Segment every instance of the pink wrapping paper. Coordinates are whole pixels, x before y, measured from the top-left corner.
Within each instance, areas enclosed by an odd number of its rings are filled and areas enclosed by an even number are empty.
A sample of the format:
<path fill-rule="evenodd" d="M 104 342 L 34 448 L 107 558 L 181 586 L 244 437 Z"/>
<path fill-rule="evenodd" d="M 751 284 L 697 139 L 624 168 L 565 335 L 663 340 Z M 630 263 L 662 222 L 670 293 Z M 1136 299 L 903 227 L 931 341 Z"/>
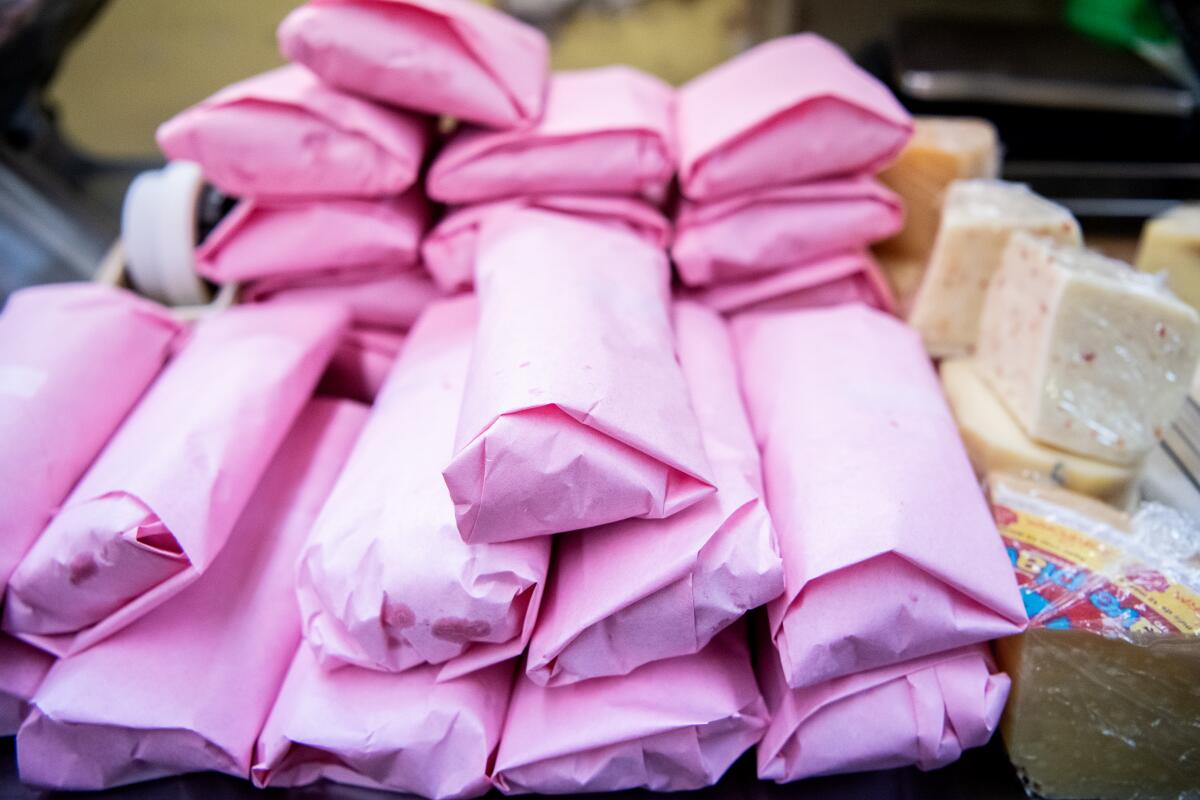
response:
<path fill-rule="evenodd" d="M 489 790 L 488 762 L 498 743 L 512 684 L 513 662 L 500 663 L 455 680 L 438 682 L 438 668 L 426 665 L 393 675 L 350 666 L 330 671 L 321 671 L 311 650 L 300 647 L 273 710 L 260 737 L 252 776 L 258 787 L 301 786 L 323 779 L 349 785 L 415 794 L 432 800 L 481 796 Z"/>
<path fill-rule="evenodd" d="M 543 33 L 506 15 L 469 0 L 313 0 L 290 13 L 278 30 L 280 49 L 287 59 L 307 65 L 329 84 L 394 105 L 498 128 L 513 128 L 537 119 L 543 111 L 548 73 L 549 46 Z"/>
<path fill-rule="evenodd" d="M 549 563 L 550 541 L 544 538 L 502 545 L 467 545 L 457 533 L 453 504 L 439 471 L 453 451 L 453 437 L 474 336 L 476 312 L 474 298 L 466 297 L 434 303 L 413 329 L 401 355 L 377 399 L 372 416 L 301 557 L 298 587 L 306 638 L 326 668 L 344 662 L 384 671 L 400 671 L 426 662 L 443 665 L 439 677 L 449 679 L 518 655 L 527 644 L 540 602 Z"/>
<path fill-rule="evenodd" d="M 762 453 L 768 506 L 779 534 L 787 592 L 768 606 L 772 633 L 789 686 L 799 687 L 1022 631 L 1026 618 L 1007 557 L 920 339 L 910 328 L 890 316 L 857 305 L 809 311 L 745 315 L 734 320 L 733 328 L 750 415 Z"/>
<path fill-rule="evenodd" d="M 719 284 L 684 295 L 728 316 L 750 311 L 776 311 L 826 307 L 854 303 L 859 303 L 890 313 L 894 312 L 895 306 L 890 287 L 874 259 L 866 251 L 843 253 L 809 262 L 796 264 L 788 268 L 741 281 Z"/>
<path fill-rule="evenodd" d="M 624 65 L 600 68 L 556 73 L 551 79 L 544 117 L 531 126 L 509 131 L 492 131 L 475 128 L 462 129 L 450 140 L 431 166 L 426 185 L 430 197 L 448 203 L 474 203 L 525 195 L 551 193 L 638 195 L 660 203 L 675 172 L 670 113 L 674 90 L 658 79 Z"/>
<path fill-rule="evenodd" d="M 197 272 L 217 283 L 246 281 L 269 276 L 305 274 L 347 270 L 361 275 L 366 272 L 384 275 L 410 268 L 418 263 L 420 241 L 429 221 L 429 207 L 418 190 L 394 198 L 362 200 L 275 201 L 242 200 L 215 228 L 196 250 Z"/>
<path fill-rule="evenodd" d="M 763 502 L 758 451 L 742 404 L 730 338 L 722 320 L 708 309 L 681 302 L 674 307 L 676 345 L 718 491 L 685 510 L 664 520 L 632 519 L 560 537 L 556 546 L 555 565 L 529 651 L 526 670 L 535 683 L 555 686 L 599 676 L 625 674 L 648 662 L 698 652 L 721 630 L 783 592 L 783 575 L 775 533 Z"/>
<path fill-rule="evenodd" d="M 493 781 L 506 794 L 538 793 L 551 794 L 621 790 L 642 787 L 660 792 L 694 789 L 713 784 L 739 756 L 759 740 L 767 723 L 766 709 L 751 670 L 743 625 L 729 628 L 700 653 L 647 664 L 628 675 L 586 681 L 567 688 L 545 689 L 524 677 L 517 679 L 494 768 Z"/>
<path fill-rule="evenodd" d="M 520 210 L 491 219 L 482 232 L 476 276 L 481 315 L 458 428 L 455 455 L 443 472 L 465 542 L 498 542 L 580 529 L 633 517 L 666 518 L 713 492 L 709 468 L 683 376 L 673 352 L 669 312 L 668 264 L 665 255 L 631 232 L 543 211 Z"/>
<path fill-rule="evenodd" d="M 403 344 L 404 335 L 385 330 L 351 328 L 341 339 L 317 388 L 319 394 L 350 399 L 369 405 L 373 402 L 394 364 Z"/>
<path fill-rule="evenodd" d="M 1011 685 L 1007 675 L 997 671 L 986 645 L 975 645 L 845 677 L 803 689 L 788 688 L 776 654 L 768 639 L 757 661 L 759 680 L 772 718 L 757 752 L 759 778 L 785 783 L 816 775 L 878 770 L 913 765 L 923 770 L 937 769 L 958 759 L 964 749 L 985 745 L 995 731 Z"/>
<path fill-rule="evenodd" d="M 421 247 L 423 264 L 443 290 L 455 291 L 472 287 L 474 280 L 475 261 L 480 230 L 488 218 L 516 208 L 530 208 L 561 212 L 589 220 L 627 227 L 658 248 L 666 248 L 670 238 L 671 223 L 653 206 L 632 197 L 593 195 L 536 195 L 512 200 L 466 206 L 451 210 L 424 239 Z"/>
<path fill-rule="evenodd" d="M 53 656 L 13 638 L 0 633 L 0 737 L 15 735 L 29 710 L 29 703 L 55 660 Z"/>
<path fill-rule="evenodd" d="M 679 90 L 675 120 L 680 153 L 679 169 L 682 192 L 692 200 L 710 200 L 768 186 L 811 181 L 832 176 L 876 172 L 898 154 L 912 133 L 912 120 L 886 87 L 855 65 L 840 48 L 815 34 L 807 33 L 778 38 L 760 45 L 692 80 Z"/>
<path fill-rule="evenodd" d="M 423 270 L 414 268 L 383 276 L 342 271 L 312 274 L 304 276 L 268 278 L 255 281 L 243 287 L 240 298 L 246 303 L 306 303 L 330 304 L 345 310 L 354 325 L 402 332 L 408 330 L 428 305 L 442 294 Z"/>
<path fill-rule="evenodd" d="M 57 662 L 34 698 L 35 709 L 18 735 L 18 764 L 23 782 L 59 789 L 97 789 L 208 769 L 248 778 L 255 742 L 281 685 L 299 641 L 299 623 L 293 595 L 295 557 L 364 420 L 365 410 L 355 402 L 318 399 L 307 405 L 257 488 L 228 545 L 205 576 L 163 606 L 104 642 Z"/>
<path fill-rule="evenodd" d="M 337 309 L 282 307 L 233 308 L 196 324 L 193 335 L 106 447 L 12 575 L 5 606 L 4 628 L 54 653 L 65 654 L 92 645 L 167 600 L 206 571 L 223 548 L 259 477 L 313 390 L 342 331 L 346 319 Z"/>
<path fill-rule="evenodd" d="M 751 278 L 845 251 L 859 249 L 896 233 L 903 223 L 903 209 L 898 197 L 870 178 L 862 177 L 760 189 L 722 201 L 699 203 L 684 201 L 678 214 L 672 256 L 684 284 L 694 286 Z"/>
<path fill-rule="evenodd" d="M 166 361 L 171 344 L 182 328 L 163 309 L 124 291 L 94 284 L 72 284 L 30 288 L 13 293 L 0 317 L 0 461 L 0 590 L 1 596 L 11 574 L 64 499 Z"/>
<path fill-rule="evenodd" d="M 272 197 L 372 197 L 402 193 L 416 182 L 430 134 L 428 122 L 412 115 L 382 107 L 324 85 L 305 68 L 289 64 L 232 85 L 170 119 L 159 128 L 156 140 L 168 158 L 200 163 L 205 176 L 224 191 L 235 196 Z"/>

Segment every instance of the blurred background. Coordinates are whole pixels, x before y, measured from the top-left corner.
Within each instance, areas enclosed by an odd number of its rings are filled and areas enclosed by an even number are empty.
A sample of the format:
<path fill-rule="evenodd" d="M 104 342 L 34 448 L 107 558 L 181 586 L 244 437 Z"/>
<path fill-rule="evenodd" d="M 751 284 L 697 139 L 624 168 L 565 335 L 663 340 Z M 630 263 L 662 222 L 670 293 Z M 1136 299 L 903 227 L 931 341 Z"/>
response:
<path fill-rule="evenodd" d="M 1200 5 L 1190 0 L 1011 0 L 983 3 L 973 0 L 493 0 L 551 34 L 556 69 L 627 62 L 679 84 L 758 41 L 798 30 L 814 30 L 835 41 L 888 84 L 914 113 L 971 114 L 994 120 L 1006 147 L 1004 177 L 1023 181 L 1075 211 L 1089 230 L 1134 236 L 1144 219 L 1177 202 L 1200 197 L 1200 136 L 1197 119 Z M 118 230 L 121 198 L 131 176 L 161 161 L 152 137 L 158 123 L 223 86 L 282 62 L 275 45 L 274 27 L 299 0 L 0 0 L 0 264 L 0 298 L 24 283 L 87 276 L 102 257 Z"/>

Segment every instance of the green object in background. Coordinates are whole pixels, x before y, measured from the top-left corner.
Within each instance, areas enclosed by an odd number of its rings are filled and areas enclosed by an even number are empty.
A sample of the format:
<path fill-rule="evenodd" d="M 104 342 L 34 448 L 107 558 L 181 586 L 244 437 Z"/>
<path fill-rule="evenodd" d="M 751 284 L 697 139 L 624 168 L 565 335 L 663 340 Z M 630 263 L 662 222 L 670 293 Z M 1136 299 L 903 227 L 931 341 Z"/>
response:
<path fill-rule="evenodd" d="M 1188 89 L 1200 100 L 1200 78 L 1185 52 L 1164 21 L 1157 8 L 1148 0 L 1067 0 L 1065 7 L 1066 22 L 1078 31 L 1109 44 L 1128 48 Z"/>

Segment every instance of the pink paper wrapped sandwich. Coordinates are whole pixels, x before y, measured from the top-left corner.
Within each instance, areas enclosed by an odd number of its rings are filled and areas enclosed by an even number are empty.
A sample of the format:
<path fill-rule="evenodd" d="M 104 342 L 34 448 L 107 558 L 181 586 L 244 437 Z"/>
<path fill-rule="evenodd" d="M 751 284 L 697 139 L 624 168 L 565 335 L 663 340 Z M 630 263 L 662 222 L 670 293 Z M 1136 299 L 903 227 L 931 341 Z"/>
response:
<path fill-rule="evenodd" d="M 465 206 L 451 210 L 426 236 L 421 247 L 423 264 L 444 291 L 457 291 L 471 287 L 474 282 L 475 262 L 481 228 L 489 218 L 516 208 L 530 208 L 564 213 L 584 219 L 629 228 L 655 247 L 664 248 L 669 244 L 671 224 L 653 205 L 632 197 L 597 195 L 535 195 L 508 200 Z"/>
<path fill-rule="evenodd" d="M 785 594 L 768 605 L 772 636 L 789 686 L 801 687 L 1022 631 L 1027 620 L 1005 551 L 919 337 L 901 321 L 860 305 L 827 309 L 749 314 L 733 321 L 744 390 L 757 439 L 762 449 L 767 502 L 779 535 L 786 583 Z"/>
<path fill-rule="evenodd" d="M 203 577 L 165 604 L 102 643 L 57 662 L 34 697 L 34 710 L 18 734 L 18 765 L 23 782 L 56 789 L 101 789 L 171 775 L 210 770 L 248 778 L 255 742 L 271 708 L 299 641 L 299 621 L 294 599 L 295 557 L 363 422 L 366 409 L 352 402 L 317 398 L 304 409 L 257 487 L 226 548 Z"/>
<path fill-rule="evenodd" d="M 341 339 L 317 388 L 319 394 L 350 399 L 369 405 L 373 402 L 396 361 L 404 341 L 402 334 L 380 329 L 350 328 Z"/>
<path fill-rule="evenodd" d="M 626 674 L 646 662 L 694 653 L 706 646 L 712 637 L 751 610 L 783 593 L 783 576 L 775 533 L 763 502 L 759 455 L 741 400 L 732 347 L 725 325 L 715 313 L 694 304 L 678 303 L 673 310 L 677 349 L 718 491 L 687 509 L 663 520 L 632 519 L 558 537 L 556 544 L 555 565 L 530 647 L 525 671 L 538 684 L 556 686 L 600 676 Z"/>
<path fill-rule="evenodd" d="M 665 254 L 632 232 L 555 213 L 524 209 L 493 218 L 483 227 L 475 276 L 481 314 L 453 454 L 443 473 L 455 507 L 460 532 L 466 542 L 499 542 L 565 532 L 635 517 L 664 518 L 685 509 L 713 491 L 710 470 L 680 366 L 674 354 L 669 314 L 668 263 Z"/>
<path fill-rule="evenodd" d="M 452 454 L 455 429 L 475 333 L 475 298 L 465 297 L 434 303 L 411 332 L 402 353 L 375 402 L 371 418 L 318 521 L 300 562 L 298 585 L 306 638 L 326 668 L 343 662 L 394 673 L 427 663 L 443 665 L 439 674 L 448 679 L 518 655 L 528 642 L 544 587 L 550 556 L 550 540 L 543 538 L 500 545 L 470 545 L 458 533 L 453 502 L 439 471 Z"/>
<path fill-rule="evenodd" d="M 896 233 L 902 225 L 903 211 L 898 197 L 870 178 L 862 177 L 761 189 L 721 201 L 706 203 L 683 202 L 676 219 L 676 234 L 670 251 L 683 282 L 691 287 L 752 278 L 848 250 L 855 250 Z"/>
<path fill-rule="evenodd" d="M 58 513 L 12 575 L 4 608 L 5 629 L 58 654 L 85 648 L 161 604 L 206 571 L 225 546 L 236 521 L 273 454 L 311 394 L 345 326 L 345 316 L 335 308 L 261 307 L 233 308 L 196 324 L 193 334 L 73 490 Z"/>
<path fill-rule="evenodd" d="M 542 688 L 523 676 L 516 682 L 494 767 L 493 781 L 504 794 L 563 794 L 644 788 L 654 791 L 681 791 L 713 785 L 740 755 L 760 740 L 768 719 L 750 663 L 743 625 L 728 628 L 699 653 L 646 664 L 628 675 L 597 679 L 562 688 Z"/>
<path fill-rule="evenodd" d="M 416 116 L 377 105 L 325 85 L 302 66 L 287 65 L 231 85 L 162 124 L 157 133 L 158 144 L 168 158 L 199 163 L 206 178 L 228 194 L 241 197 L 377 197 L 403 193 L 416 182 L 430 135 L 430 123 Z"/>
<path fill-rule="evenodd" d="M 755 667 L 772 720 L 757 750 L 759 778 L 785 783 L 817 775 L 879 770 L 912 765 L 928 771 L 956 761 L 964 749 L 985 745 L 995 731 L 1011 686 L 1008 676 L 997 671 L 986 645 L 974 645 L 844 677 L 801 689 L 789 689 L 773 646 L 766 637 Z"/>
<path fill-rule="evenodd" d="M 849 251 L 807 262 L 797 263 L 780 270 L 738 281 L 716 284 L 700 290 L 689 292 L 685 296 L 726 315 L 734 315 L 751 311 L 795 310 L 858 303 L 887 312 L 894 312 L 894 300 L 886 278 L 873 258 L 865 251 Z"/>
<path fill-rule="evenodd" d="M 0 597 L 5 589 L 9 576 L 77 482 L 166 362 L 172 344 L 183 328 L 164 309 L 124 291 L 96 284 L 70 284 L 28 288 L 12 294 L 0 318 L 0 484 Z"/>
<path fill-rule="evenodd" d="M 438 668 L 429 664 L 394 674 L 348 666 L 329 671 L 321 670 L 310 648 L 300 647 L 257 744 L 253 780 L 260 787 L 302 786 L 321 780 L 374 789 L 415 794 L 431 800 L 450 800 L 484 795 L 489 790 L 488 765 L 498 743 L 512 685 L 513 662 L 503 662 L 450 681 L 438 681 Z"/>
<path fill-rule="evenodd" d="M 675 119 L 680 158 L 679 174 L 682 193 L 690 199 L 708 201 L 770 186 L 818 180 L 828 177 L 876 172 L 892 160 L 912 135 L 912 119 L 886 87 L 854 64 L 840 48 L 813 33 L 805 33 L 775 39 L 759 45 L 693 79 L 678 91 Z"/>
<path fill-rule="evenodd" d="M 544 115 L 533 125 L 505 132 L 466 127 L 455 134 L 431 165 L 426 187 L 431 198 L 448 203 L 473 203 L 525 195 L 557 193 L 629 195 L 661 203 L 675 171 L 670 112 L 674 90 L 659 79 L 624 65 L 554 73 Z"/>
<path fill-rule="evenodd" d="M 243 282 L 266 277 L 336 273 L 386 275 L 414 267 L 419 259 L 419 245 L 429 220 L 429 206 L 417 189 L 400 196 L 375 200 L 343 199 L 304 201 L 275 201 L 243 200 L 222 219 L 196 250 L 196 271 L 216 283 Z"/>
<path fill-rule="evenodd" d="M 341 270 L 330 273 L 325 272 L 294 276 L 283 275 L 259 279 L 242 287 L 240 298 L 245 303 L 300 304 L 325 304 L 340 308 L 349 315 L 353 326 L 399 332 L 407 331 L 425 309 L 443 294 L 423 270 L 416 267 L 382 275 Z"/>
<path fill-rule="evenodd" d="M 548 75 L 549 46 L 542 32 L 486 5 L 468 0 L 312 0 L 293 11 L 280 25 L 277 38 L 284 57 L 309 67 L 328 84 L 388 104 L 496 128 L 521 127 L 541 117 Z"/>

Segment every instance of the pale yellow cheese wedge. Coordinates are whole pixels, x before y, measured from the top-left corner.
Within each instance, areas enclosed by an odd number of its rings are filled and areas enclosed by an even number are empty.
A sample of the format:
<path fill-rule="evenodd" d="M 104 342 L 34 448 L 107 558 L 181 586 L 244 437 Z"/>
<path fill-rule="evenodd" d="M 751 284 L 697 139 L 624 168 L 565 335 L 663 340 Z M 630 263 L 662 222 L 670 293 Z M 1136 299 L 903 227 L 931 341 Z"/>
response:
<path fill-rule="evenodd" d="M 1200 351 L 1200 317 L 1195 310 L 1175 297 L 1157 276 L 1139 273 L 1124 263 L 1078 247 L 1064 247 L 1049 239 L 1016 233 L 1004 255 L 1003 264 L 991 284 L 981 318 L 977 357 L 980 372 L 1030 438 L 1068 451 L 1120 464 L 1135 463 L 1157 443 L 1186 401 Z"/>
<path fill-rule="evenodd" d="M 964 355 L 973 351 L 979 328 L 979 317 L 990 278 L 999 268 L 1004 249 L 1014 232 L 1023 231 L 1045 235 L 1065 243 L 1080 244 L 1081 238 L 1078 224 L 1066 209 L 1035 194 L 1024 185 L 995 180 L 970 180 L 953 183 L 947 193 L 942 219 L 930 258 L 928 269 L 915 298 L 908 320 L 921 335 L 930 354 L 936 357 Z"/>
<path fill-rule="evenodd" d="M 1195 308 L 1200 309 L 1200 204 L 1178 206 L 1151 220 L 1143 227 L 1134 264 L 1143 272 L 1166 272 L 1168 285 L 1175 294 Z"/>
<path fill-rule="evenodd" d="M 978 373 L 971 358 L 944 360 L 940 367 L 941 382 L 972 464 L 980 477 L 993 473 L 1005 473 L 1052 483 L 1116 505 L 1122 505 L 1137 477 L 1137 467 L 1111 464 L 1075 455 L 1035 442 L 1026 435 Z"/>

